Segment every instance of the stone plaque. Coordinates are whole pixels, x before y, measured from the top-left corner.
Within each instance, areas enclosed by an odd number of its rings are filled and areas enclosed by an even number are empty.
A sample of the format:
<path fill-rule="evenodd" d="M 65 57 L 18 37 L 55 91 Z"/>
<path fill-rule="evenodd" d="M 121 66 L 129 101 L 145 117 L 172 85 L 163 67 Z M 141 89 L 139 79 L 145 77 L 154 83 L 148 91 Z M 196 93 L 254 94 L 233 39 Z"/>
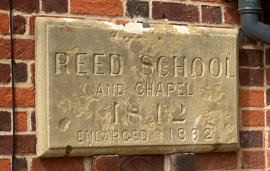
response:
<path fill-rule="evenodd" d="M 149 154 L 183 152 L 229 151 L 237 149 L 239 144 L 238 127 L 238 115 L 237 36 L 238 32 L 234 29 L 223 29 L 166 25 L 157 24 L 146 27 L 140 23 L 129 23 L 124 26 L 111 23 L 85 20 L 61 19 L 37 18 L 36 27 L 36 103 L 37 125 L 37 156 L 66 156 L 104 154 Z"/>

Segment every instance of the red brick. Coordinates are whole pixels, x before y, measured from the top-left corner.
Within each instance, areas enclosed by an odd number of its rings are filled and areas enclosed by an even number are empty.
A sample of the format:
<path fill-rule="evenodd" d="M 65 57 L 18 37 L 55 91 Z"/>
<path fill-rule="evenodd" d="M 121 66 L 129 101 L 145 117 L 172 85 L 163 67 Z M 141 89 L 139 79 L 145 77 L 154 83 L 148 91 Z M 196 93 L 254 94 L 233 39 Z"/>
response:
<path fill-rule="evenodd" d="M 255 67 L 259 67 L 263 68 L 263 51 L 261 50 L 245 49 L 240 49 L 239 52 L 239 66 L 246 66 Z"/>
<path fill-rule="evenodd" d="M 35 63 L 31 64 L 31 79 L 32 83 L 35 83 L 35 64 L 33 64 Z"/>
<path fill-rule="evenodd" d="M 240 144 L 241 148 L 254 148 L 263 147 L 263 132 L 261 131 L 240 131 Z"/>
<path fill-rule="evenodd" d="M 4 111 L 0 111 L 0 131 L 11 131 L 11 113 Z"/>
<path fill-rule="evenodd" d="M 29 33 L 30 35 L 34 35 L 35 33 L 35 22 L 36 16 L 31 16 L 29 19 Z"/>
<path fill-rule="evenodd" d="M 102 15 L 119 16 L 123 15 L 123 11 L 122 4 L 120 0 L 109 0 L 111 1 L 105 0 L 70 0 L 70 9 L 71 13 L 80 14 L 87 14 Z"/>
<path fill-rule="evenodd" d="M 243 111 L 242 112 L 242 125 L 245 126 L 264 126 L 264 111 L 262 110 L 245 110 Z"/>
<path fill-rule="evenodd" d="M 97 156 L 93 157 L 91 164 L 91 171 L 108 171 L 106 170 L 115 171 L 119 171 L 120 167 L 120 163 L 119 156 L 117 155 L 100 155 L 102 156 Z"/>
<path fill-rule="evenodd" d="M 263 87 L 264 83 L 264 70 L 262 69 L 239 69 L 239 77 L 240 85 L 245 86 L 252 86 Z"/>
<path fill-rule="evenodd" d="M 236 169 L 237 167 L 237 153 L 233 152 L 228 152 L 224 153 L 204 153 L 196 154 L 196 169 L 199 170 L 227 170 Z"/>
<path fill-rule="evenodd" d="M 21 132 L 26 131 L 27 129 L 27 112 L 16 112 L 15 115 L 15 122 L 16 126 L 15 124 L 16 131 Z"/>
<path fill-rule="evenodd" d="M 23 16 L 17 15 L 15 16 L 13 16 L 13 33 L 16 34 L 24 34 L 26 29 L 26 20 Z"/>
<path fill-rule="evenodd" d="M 26 88 L 16 87 L 15 90 L 15 103 L 16 107 L 34 107 L 35 103 L 35 92 L 33 88 Z M 11 87 L 0 87 L 0 97 L 4 97 L 5 98 L 0 98 L 0 107 L 12 107 L 12 101 Z"/>
<path fill-rule="evenodd" d="M 36 122 L 35 115 L 35 111 L 32 111 L 31 116 L 31 125 L 32 131 L 35 131 L 36 129 Z"/>
<path fill-rule="evenodd" d="M 81 157 L 68 157 L 70 158 L 65 157 L 63 158 L 33 158 L 32 161 L 31 167 L 31 171 L 84 171 L 84 167 L 83 158 Z"/>
<path fill-rule="evenodd" d="M 9 83 L 11 81 L 11 77 L 10 75 L 11 69 L 10 64 L 6 64 L 0 63 L 0 83 Z"/>
<path fill-rule="evenodd" d="M 34 59 L 35 53 L 35 40 L 31 39 L 14 39 L 14 57 L 17 59 Z M 1 39 L 0 37 L 0 59 L 3 58 L 10 58 L 10 40 L 8 39 Z"/>
<path fill-rule="evenodd" d="M 8 34 L 9 32 L 9 23 L 8 14 L 4 13 L 0 13 L 0 34 Z"/>
<path fill-rule="evenodd" d="M 163 155 L 152 155 L 150 156 L 125 156 L 121 157 L 120 168 L 121 171 L 163 171 L 164 167 L 164 159 Z"/>
<path fill-rule="evenodd" d="M 34 59 L 35 55 L 35 40 L 33 39 L 14 39 L 14 57 L 17 59 Z"/>
<path fill-rule="evenodd" d="M 232 24 L 240 24 L 240 17 L 239 13 L 236 8 L 226 7 L 224 9 L 224 17 L 225 23 Z"/>
<path fill-rule="evenodd" d="M 35 154 L 36 150 L 36 139 L 35 135 L 16 135 L 15 140 L 15 150 L 16 154 L 21 154 L 19 155 L 28 154 Z M 12 135 L 4 135 L 0 136 L 0 155 L 8 155 L 12 154 Z"/>
<path fill-rule="evenodd" d="M 0 59 L 6 58 L 10 58 L 10 39 L 4 39 L 0 38 Z"/>
<path fill-rule="evenodd" d="M 266 94 L 266 101 L 267 105 L 270 105 L 270 89 L 267 89 Z"/>
<path fill-rule="evenodd" d="M 268 149 L 270 147 L 270 131 L 268 131 Z M 268 163 L 268 167 L 270 166 Z M 270 161 L 270 158 L 268 157 Z M 269 156 L 269 155 L 268 155 Z"/>
<path fill-rule="evenodd" d="M 10 159 L 0 159 L 0 171 L 10 171 L 11 169 L 11 164 Z"/>
<path fill-rule="evenodd" d="M 266 65 L 270 65 L 270 48 L 269 48 L 265 50 L 265 61 Z"/>
<path fill-rule="evenodd" d="M 67 0 L 42 0 L 42 10 L 46 12 L 54 12 L 52 11 L 59 13 L 63 13 L 67 12 Z"/>
<path fill-rule="evenodd" d="M 242 153 L 241 164 L 241 168 L 248 169 L 261 169 L 265 168 L 265 158 L 264 151 L 243 151 Z"/>
<path fill-rule="evenodd" d="M 16 154 L 22 154 L 20 155 L 27 154 L 35 154 L 36 152 L 36 136 L 34 135 L 16 135 L 16 140 L 15 138 L 16 143 L 15 144 L 15 148 Z"/>
<path fill-rule="evenodd" d="M 163 2 L 159 2 L 155 1 L 153 2 L 152 3 L 152 17 L 155 19 L 166 19 L 174 21 L 179 21 L 194 22 L 198 22 L 199 20 L 199 11 L 197 7 L 193 5 L 188 5 L 180 3 Z"/>
<path fill-rule="evenodd" d="M 12 153 L 12 136 L 10 135 L 0 135 L 0 155 L 7 155 Z"/>
<path fill-rule="evenodd" d="M 269 126 L 270 126 L 270 110 L 266 111 L 266 125 Z"/>
<path fill-rule="evenodd" d="M 16 63 L 14 66 L 14 78 L 15 82 L 26 82 L 27 80 L 27 64 L 25 63 Z"/>
<path fill-rule="evenodd" d="M 270 85 L 270 69 L 266 69 L 266 75 L 267 85 Z"/>
<path fill-rule="evenodd" d="M 217 6 L 213 6 L 203 5 L 201 6 L 202 14 L 202 22 L 206 23 L 215 24 L 220 24 L 222 23 L 222 19 L 221 8 Z"/>
<path fill-rule="evenodd" d="M 248 90 L 240 89 L 239 92 L 239 103 L 240 107 L 264 107 L 264 91 L 260 90 Z"/>
<path fill-rule="evenodd" d="M 14 9 L 19 10 L 17 11 L 30 12 L 38 12 L 39 10 L 39 0 L 13 0 L 13 5 Z"/>
<path fill-rule="evenodd" d="M 15 158 L 15 162 L 13 163 L 15 163 L 14 168 L 15 171 L 27 171 L 27 162 L 25 158 Z"/>
<path fill-rule="evenodd" d="M 9 10 L 9 0 L 0 0 L 0 9 L 3 10 Z"/>

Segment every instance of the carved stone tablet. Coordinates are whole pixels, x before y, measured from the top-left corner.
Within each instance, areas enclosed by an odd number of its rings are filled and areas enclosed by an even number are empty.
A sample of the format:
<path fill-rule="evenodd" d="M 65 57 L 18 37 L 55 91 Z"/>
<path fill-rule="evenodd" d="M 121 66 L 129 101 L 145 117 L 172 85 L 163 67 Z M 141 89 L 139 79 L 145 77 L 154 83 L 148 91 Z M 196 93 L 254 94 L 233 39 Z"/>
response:
<path fill-rule="evenodd" d="M 66 156 L 102 154 L 146 154 L 184 152 L 231 151 L 237 149 L 239 143 L 238 130 L 238 112 L 237 29 L 222 29 L 165 25 L 152 25 L 145 29 L 141 23 L 131 23 L 124 25 L 116 25 L 112 23 L 83 20 L 37 18 L 36 65 L 36 103 L 37 125 L 37 156 Z"/>

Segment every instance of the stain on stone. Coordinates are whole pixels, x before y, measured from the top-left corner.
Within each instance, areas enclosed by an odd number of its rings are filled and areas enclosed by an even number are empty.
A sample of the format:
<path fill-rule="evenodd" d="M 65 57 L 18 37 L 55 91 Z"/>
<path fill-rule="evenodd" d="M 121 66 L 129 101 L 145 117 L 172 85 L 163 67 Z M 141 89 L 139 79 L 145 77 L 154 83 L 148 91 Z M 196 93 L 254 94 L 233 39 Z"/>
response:
<path fill-rule="evenodd" d="M 71 123 L 70 119 L 65 117 L 65 118 L 60 119 L 59 122 L 59 129 L 63 132 L 65 132 L 69 127 Z"/>

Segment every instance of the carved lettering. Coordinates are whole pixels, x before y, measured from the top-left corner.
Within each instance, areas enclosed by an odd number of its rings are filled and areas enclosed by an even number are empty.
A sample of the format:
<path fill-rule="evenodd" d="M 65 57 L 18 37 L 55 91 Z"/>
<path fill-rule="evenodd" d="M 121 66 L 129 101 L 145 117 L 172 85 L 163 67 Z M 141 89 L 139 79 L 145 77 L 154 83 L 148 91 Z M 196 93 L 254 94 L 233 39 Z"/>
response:
<path fill-rule="evenodd" d="M 70 69 L 69 71 L 68 65 L 70 61 L 70 57 L 65 53 L 56 53 L 55 56 L 55 73 L 57 74 L 61 74 L 65 73 L 66 74 L 70 74 Z"/>

